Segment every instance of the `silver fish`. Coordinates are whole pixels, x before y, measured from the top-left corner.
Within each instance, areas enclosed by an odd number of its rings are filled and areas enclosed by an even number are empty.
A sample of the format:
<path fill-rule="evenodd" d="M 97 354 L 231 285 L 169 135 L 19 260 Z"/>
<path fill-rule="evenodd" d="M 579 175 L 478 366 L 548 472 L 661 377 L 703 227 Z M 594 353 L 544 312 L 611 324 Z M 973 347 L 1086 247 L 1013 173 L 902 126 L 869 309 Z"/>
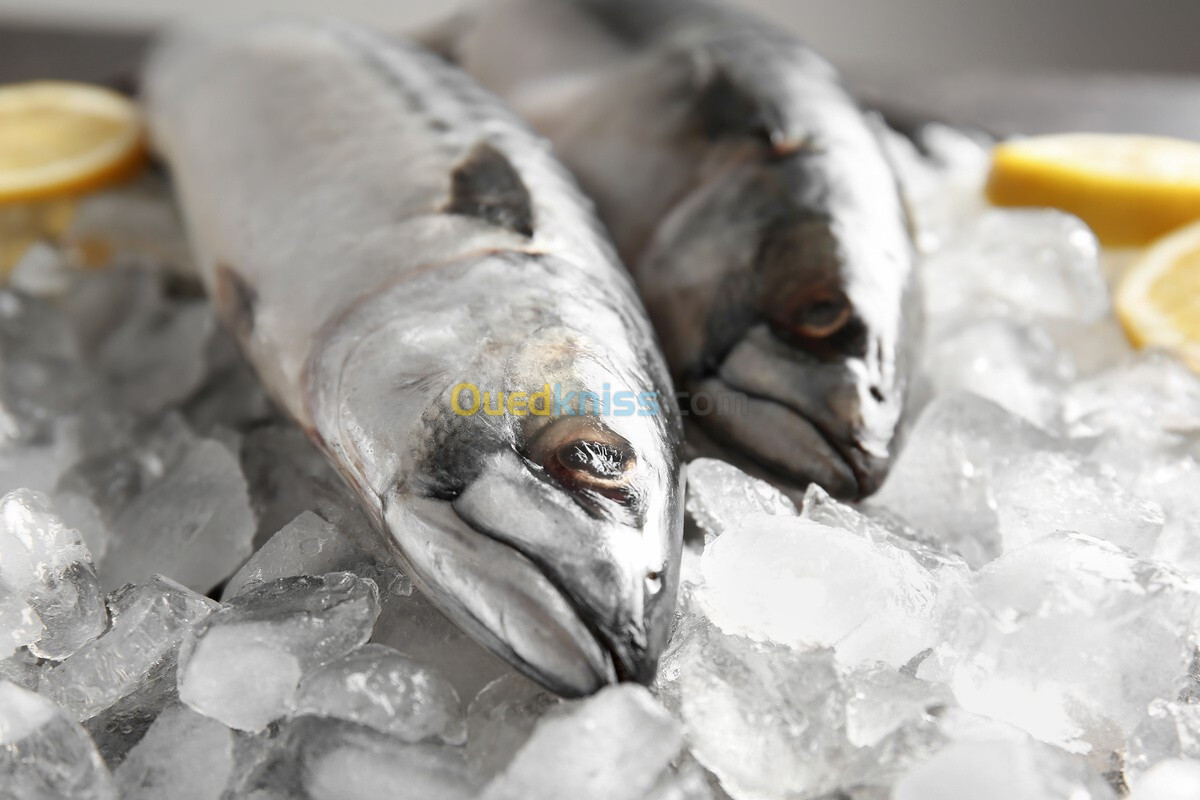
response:
<path fill-rule="evenodd" d="M 418 584 L 461 627 L 539 682 L 563 695 L 584 695 L 618 679 L 649 681 L 667 634 L 675 595 L 682 534 L 679 422 L 669 399 L 669 377 L 634 289 L 585 200 L 543 142 L 467 76 L 417 47 L 334 21 L 276 20 L 233 31 L 180 32 L 159 46 L 143 76 L 144 96 L 154 144 L 168 162 L 203 278 L 217 307 L 274 398 L 326 453 L 374 516 L 388 554 L 407 565 Z M 642 394 L 635 413 L 618 413 L 618 391 Z M 585 391 L 612 405 L 606 415 L 571 394 Z M 467 414 L 485 392 L 492 392 L 489 408 Z M 565 402 L 531 394 L 556 386 Z"/>
<path fill-rule="evenodd" d="M 742 14 L 699 0 L 500 0 L 447 23 L 429 35 L 429 43 L 501 95 L 547 137 L 590 195 L 634 274 L 678 386 L 692 395 L 687 440 L 790 488 L 815 481 L 837 495 L 855 497 L 872 493 L 885 477 L 907 391 L 917 316 L 911 231 L 894 174 L 872 125 L 843 88 L 833 67 L 793 37 Z"/>

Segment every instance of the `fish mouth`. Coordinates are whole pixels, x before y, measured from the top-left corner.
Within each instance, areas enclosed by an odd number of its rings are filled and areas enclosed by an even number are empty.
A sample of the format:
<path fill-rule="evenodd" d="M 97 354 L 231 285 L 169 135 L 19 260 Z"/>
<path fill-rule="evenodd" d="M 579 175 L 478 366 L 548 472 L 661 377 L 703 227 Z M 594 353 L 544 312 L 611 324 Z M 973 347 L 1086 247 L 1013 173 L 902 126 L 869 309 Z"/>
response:
<path fill-rule="evenodd" d="M 730 393 L 745 399 L 733 413 L 719 413 L 722 403 L 717 403 L 717 412 L 703 415 L 688 411 L 687 418 L 703 431 L 712 443 L 744 470 L 799 491 L 816 482 L 832 495 L 855 500 L 873 493 L 882 482 L 885 470 L 878 459 L 837 434 L 813 415 L 779 398 L 746 389 L 724 378 L 711 375 L 688 384 L 693 396 L 701 391 L 717 397 Z"/>
<path fill-rule="evenodd" d="M 655 675 L 656 659 L 649 658 L 643 647 L 625 645 L 617 636 L 610 634 L 597 625 L 587 612 L 585 607 L 571 592 L 537 554 L 502 535 L 495 533 L 465 517 L 456 510 L 456 516 L 476 533 L 493 541 L 512 552 L 514 556 L 527 562 L 536 569 L 573 612 L 577 621 L 585 628 L 597 645 L 607 657 L 616 681 L 629 681 L 647 684 Z M 639 637 L 644 645 L 645 638 L 644 634 Z"/>
<path fill-rule="evenodd" d="M 445 499 L 409 497 L 386 505 L 384 522 L 419 588 L 447 616 L 481 644 L 507 661 L 511 666 L 562 697 L 584 697 L 622 679 L 645 680 L 654 673 L 654 661 L 621 644 L 617 637 L 607 634 L 572 598 L 571 593 L 531 556 L 499 534 L 459 513 Z"/>

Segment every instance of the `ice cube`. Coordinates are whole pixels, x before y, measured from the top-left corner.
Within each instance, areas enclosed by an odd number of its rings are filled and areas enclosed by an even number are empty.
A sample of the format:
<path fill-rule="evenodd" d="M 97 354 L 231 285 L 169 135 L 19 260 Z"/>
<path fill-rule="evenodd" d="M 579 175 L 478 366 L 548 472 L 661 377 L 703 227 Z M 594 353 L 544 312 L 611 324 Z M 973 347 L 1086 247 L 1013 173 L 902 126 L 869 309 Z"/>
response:
<path fill-rule="evenodd" d="M 90 267 L 127 264 L 151 265 L 159 272 L 195 274 L 177 205 L 172 201 L 170 181 L 162 173 L 150 172 L 129 183 L 81 197 L 76 205 L 69 225 L 62 235 L 63 245 L 75 263 Z"/>
<path fill-rule="evenodd" d="M 905 524 L 900 520 L 878 508 L 855 507 L 833 498 L 817 484 L 810 484 L 804 494 L 800 516 L 821 524 L 853 533 L 877 543 L 888 543 L 908 553 L 924 568 L 938 575 L 952 574 L 958 578 L 964 578 L 969 571 L 968 565 L 959 557 L 949 552 L 944 546 Z"/>
<path fill-rule="evenodd" d="M 1058 211 L 1038 209 L 992 209 L 965 225 L 943 247 L 924 261 L 921 274 L 931 328 L 936 331 L 945 324 L 988 316 L 1023 317 L 1027 315 L 1084 322 L 1097 319 L 1108 313 L 1109 303 L 1106 281 L 1099 264 L 1099 244 L 1090 229 L 1079 219 Z"/>
<path fill-rule="evenodd" d="M 975 800 L 1065 800 L 1109 800 L 1116 797 L 1099 777 L 1091 773 L 1081 759 L 1039 743 L 995 742 L 958 742 L 950 745 L 899 779 L 891 795 L 894 800 L 959 800 L 967 796 Z"/>
<path fill-rule="evenodd" d="M 632 684 L 621 684 L 604 689 L 586 700 L 561 704 L 544 717 L 504 771 L 487 785 L 481 796 L 490 800 L 522 800 L 570 798 L 581 800 L 640 800 L 651 789 L 684 744 L 677 724 L 643 687 Z"/>
<path fill-rule="evenodd" d="M 1021 454 L 1053 449 L 1050 435 L 989 401 L 968 393 L 957 393 L 941 396 L 923 410 L 881 490 L 870 500 L 869 506 L 893 512 L 915 527 L 937 538 L 978 568 L 1000 554 L 1002 546 L 997 527 L 992 481 L 996 473 L 1005 469 Z"/>
<path fill-rule="evenodd" d="M 179 800 L 220 800 L 233 768 L 233 734 L 225 726 L 182 705 L 176 704 L 164 710 L 147 732 L 144 738 L 128 754 L 113 774 L 124 800 L 158 800 L 169 797 Z"/>
<path fill-rule="evenodd" d="M 248 587 L 282 577 L 298 575 L 317 575 L 337 571 L 351 571 L 375 581 L 383 597 L 395 594 L 409 594 L 412 590 L 411 581 L 394 565 L 379 562 L 364 554 L 332 526 L 311 511 L 304 511 L 268 540 L 225 586 L 223 595 L 226 599 Z"/>
<path fill-rule="evenodd" d="M 314 717 L 300 717 L 281 724 L 279 734 L 271 739 L 252 737 L 238 742 L 238 763 L 231 789 L 232 796 L 257 800 L 278 800 L 301 797 L 307 800 L 378 800 L 385 797 L 401 796 L 434 800 L 467 800 L 478 796 L 478 783 L 467 767 L 461 748 L 432 744 L 408 744 L 374 730 L 337 719 Z"/>
<path fill-rule="evenodd" d="M 945 685 L 920 680 L 883 665 L 860 667 L 847 676 L 848 697 L 846 707 L 846 732 L 848 741 L 855 747 L 873 747 L 904 724 L 925 714 L 953 704 L 953 696 Z"/>
<path fill-rule="evenodd" d="M 41 666 L 38 658 L 29 653 L 27 648 L 23 647 L 8 657 L 0 659 L 0 680 L 7 680 L 17 685 L 36 692 L 40 679 Z"/>
<path fill-rule="evenodd" d="M 306 674 L 299 684 L 291 710 L 292 716 L 309 715 L 340 718 L 376 729 L 406 742 L 434 741 L 462 745 L 466 736 L 466 723 L 461 701 L 453 686 L 436 671 L 386 646 L 375 644 L 368 644 Z"/>
<path fill-rule="evenodd" d="M 49 700 L 7 681 L 0 680 L 0 794 L 14 800 L 41 798 L 70 798 L 74 800 L 115 800 L 117 795 L 110 775 L 87 733 L 76 723 L 68 719 Z"/>
<path fill-rule="evenodd" d="M 40 241 L 29 247 L 8 276 L 8 286 L 18 292 L 40 298 L 46 298 L 62 294 L 68 290 L 72 282 L 73 274 L 61 250 L 48 242 Z"/>
<path fill-rule="evenodd" d="M 918 676 L 949 681 L 959 703 L 966 709 L 1015 724 L 1040 739 L 1079 752 L 1114 750 L 1121 746 L 1154 698 L 1175 693 L 1187 675 L 1193 652 L 1186 638 L 1197 609 L 1198 585 L 1159 563 L 1140 559 L 1105 542 L 1078 534 L 1051 534 L 1002 557 L 979 573 L 975 593 L 985 612 L 971 625 L 962 627 L 955 643 L 921 664 Z"/>
<path fill-rule="evenodd" d="M 538 721 L 559 702 L 558 698 L 519 674 L 512 673 L 499 678 L 486 686 L 469 705 L 467 715 L 468 732 L 466 750 L 468 762 L 478 775 L 493 776 L 510 762 L 512 758 L 529 737 Z"/>
<path fill-rule="evenodd" d="M 281 422 L 256 428 L 248 434 L 243 445 L 241 458 L 258 524 L 254 540 L 255 548 L 260 547 L 273 535 L 303 511 L 312 511 L 335 527 L 360 549 L 372 556 L 382 556 L 374 542 L 377 535 L 357 500 L 328 461 L 293 423 Z"/>
<path fill-rule="evenodd" d="M 793 516 L 797 513 L 794 503 L 778 490 L 761 480 L 750 476 L 730 464 L 711 458 L 700 458 L 689 462 L 687 469 L 687 510 L 704 533 L 707 541 L 736 526 L 745 515 L 754 513 Z"/>
<path fill-rule="evenodd" d="M 1113 478 L 1071 453 L 1044 451 L 1024 454 L 996 474 L 993 488 L 998 530 L 1004 552 L 1008 552 L 1031 542 L 1042 535 L 1059 531 L 1081 532 L 1108 541 L 1143 555 L 1151 555 L 1165 522 L 1161 507 L 1130 492 Z"/>
<path fill-rule="evenodd" d="M 99 635 L 108 623 L 101 591 L 91 557 L 78 532 L 65 526 L 52 509 L 48 499 L 43 494 L 18 489 L 0 498 L 0 620 L 9 626 L 0 640 L 0 657 L 10 655 L 8 647 L 28 644 L 34 654 L 42 658 L 63 659 Z"/>
<path fill-rule="evenodd" d="M 179 417 L 170 416 L 152 429 L 140 432 L 133 441 L 114 451 L 100 453 L 76 465 L 60 482 L 58 496 L 76 495 L 78 507 L 92 509 L 74 518 L 82 524 L 102 525 L 111 543 L 99 566 L 101 581 L 109 589 L 162 574 L 194 590 L 205 593 L 233 573 L 250 554 L 254 520 L 237 460 L 223 445 L 213 440 L 196 438 Z"/>
<path fill-rule="evenodd" d="M 1141 429 L 1185 436 L 1200 433 L 1200 378 L 1192 372 L 1177 358 L 1165 352 L 1147 351 L 1120 365 L 1074 385 L 1064 398 L 1063 415 L 1073 436 L 1093 436 L 1120 429 Z"/>
<path fill-rule="evenodd" d="M 1033 326 L 1002 318 L 972 319 L 964 324 L 941 332 L 924 346 L 922 365 L 936 393 L 943 394 L 955 391 L 968 391 L 991 400 L 1015 414 L 1043 427 L 1050 427 L 1057 423 L 1059 415 L 1059 397 L 1074 368 L 1045 333 Z"/>
<path fill-rule="evenodd" d="M 162 710 L 179 701 L 176 680 L 178 647 L 170 650 L 130 687 L 129 691 L 112 704 L 81 723 L 91 736 L 99 752 L 111 769 L 119 765 L 131 748 L 140 742 Z"/>
<path fill-rule="evenodd" d="M 242 592 L 193 628 L 184 641 L 179 658 L 178 682 L 180 698 L 192 708 L 239 730 L 258 731 L 285 713 L 295 697 L 297 685 L 305 672 L 344 654 L 366 642 L 379 611 L 378 589 L 372 581 L 342 572 L 316 577 L 303 576 L 282 578 Z M 230 672 L 230 664 L 237 664 L 237 671 Z"/>
<path fill-rule="evenodd" d="M 278 424 L 285 421 L 266 394 L 262 384 L 241 352 L 236 340 L 225 329 L 217 329 L 209 340 L 206 353 L 207 373 L 204 382 L 186 401 L 181 409 L 191 426 L 202 435 L 211 436 L 215 428 L 222 427 L 245 432 L 267 424 Z"/>
<path fill-rule="evenodd" d="M 83 365 L 80 353 L 70 328 L 63 318 L 42 301 L 8 290 L 0 290 L 0 361 L 4 367 L 0 372 L 0 439 L 30 444 L 49 440 L 58 419 L 104 402 L 100 384 Z"/>
<path fill-rule="evenodd" d="M 1129 800 L 1194 800 L 1200 796 L 1200 760 L 1170 759 L 1157 763 L 1132 783 Z"/>
<path fill-rule="evenodd" d="M 716 779 L 694 760 L 685 754 L 679 761 L 678 765 L 674 764 L 661 774 L 657 782 L 642 799 L 646 800 L 728 800 L 728 796 L 722 792 L 718 797 L 716 786 Z"/>
<path fill-rule="evenodd" d="M 1126 770 L 1128 775 L 1135 776 L 1144 772 L 1154 764 L 1167 759 L 1183 758 L 1200 760 L 1200 705 L 1171 702 L 1159 699 L 1150 704 L 1146 715 L 1132 733 L 1126 747 Z"/>
<path fill-rule="evenodd" d="M 883 488 L 867 505 L 888 510 L 945 543 L 976 567 L 1039 536 L 1061 530 L 1076 531 L 1104 538 L 1143 554 L 1151 553 L 1163 526 L 1162 508 L 1126 490 L 1105 468 L 1082 457 L 1067 440 L 1058 439 L 988 401 L 966 393 L 942 396 L 925 409 Z"/>
<path fill-rule="evenodd" d="M 217 607 L 216 603 L 167 579 L 157 577 L 144 584 L 127 586 L 110 597 L 109 606 L 113 618 L 111 628 L 101 637 L 85 645 L 69 658 L 44 672 L 39 690 L 80 722 L 92 717 L 140 688 L 162 660 L 178 646 L 189 629 Z"/>
<path fill-rule="evenodd" d="M 398 594 L 383 598 L 382 609 L 371 638 L 372 643 L 388 645 L 415 660 L 434 668 L 453 685 L 461 698 L 473 697 L 488 684 L 500 677 L 512 673 L 512 669 L 498 657 L 478 644 L 434 607 L 421 592 L 414 590 L 408 595 Z"/>
<path fill-rule="evenodd" d="M 838 766 L 845 758 L 845 694 L 831 650 L 796 651 L 723 633 L 701 616 L 690 614 L 682 620 L 660 665 L 657 690 L 664 703 L 680 717 L 693 756 L 720 779 L 721 785 L 734 797 L 814 796 L 836 784 Z"/>
<path fill-rule="evenodd" d="M 938 641 L 937 580 L 908 553 L 886 542 L 875 542 L 857 535 L 804 519 L 753 515 L 706 547 L 702 562 L 704 585 L 697 593 L 701 607 L 724 632 L 796 648 L 835 647 L 840 661 L 851 664 L 864 660 L 886 662 L 898 667 Z"/>
<path fill-rule="evenodd" d="M 123 405 L 141 414 L 157 413 L 188 398 L 198 389 L 206 375 L 208 342 L 214 334 L 217 324 L 211 305 L 201 300 L 162 303 L 147 313 L 129 318 L 103 342 L 97 355 L 97 367 Z"/>

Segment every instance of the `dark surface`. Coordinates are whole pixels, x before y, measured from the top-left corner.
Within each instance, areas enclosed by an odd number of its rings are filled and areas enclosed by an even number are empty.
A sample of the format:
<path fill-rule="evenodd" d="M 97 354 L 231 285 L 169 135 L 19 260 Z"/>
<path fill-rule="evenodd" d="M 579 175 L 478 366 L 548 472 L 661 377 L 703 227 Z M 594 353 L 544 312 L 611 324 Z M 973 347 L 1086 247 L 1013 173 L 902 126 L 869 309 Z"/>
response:
<path fill-rule="evenodd" d="M 125 87 L 132 79 L 145 53 L 149 37 L 144 33 L 73 29 L 0 23 L 0 82 L 46 79 L 81 80 Z"/>
<path fill-rule="evenodd" d="M 1002 135 L 1076 130 L 1153 133 L 1200 140 L 1200 78 L 1130 73 L 1053 74 L 959 73 L 948 74 L 860 73 L 848 70 L 851 87 L 866 104 L 885 111 L 891 119 L 909 123 L 937 119 Z M 0 82 L 49 78 L 93 81 L 129 89 L 149 42 L 147 33 L 0 24 Z"/>

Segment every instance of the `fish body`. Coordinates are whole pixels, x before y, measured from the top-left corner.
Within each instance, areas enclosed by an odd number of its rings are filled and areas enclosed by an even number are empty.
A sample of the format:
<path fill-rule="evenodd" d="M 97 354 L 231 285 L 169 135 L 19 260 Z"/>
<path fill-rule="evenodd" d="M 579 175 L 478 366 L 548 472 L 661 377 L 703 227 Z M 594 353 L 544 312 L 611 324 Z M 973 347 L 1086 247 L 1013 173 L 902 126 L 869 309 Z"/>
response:
<path fill-rule="evenodd" d="M 273 397 L 327 454 L 375 518 L 386 553 L 407 565 L 418 584 L 458 624 L 530 676 L 563 695 L 584 695 L 618 679 L 650 680 L 665 639 L 674 601 L 681 542 L 680 424 L 669 398 L 669 376 L 634 288 L 582 195 L 542 141 L 471 79 L 418 47 L 333 20 L 275 20 L 234 31 L 180 31 L 160 44 L 145 70 L 143 93 L 154 145 L 169 165 L 202 276 L 215 304 Z M 585 391 L 616 405 L 618 391 L 640 396 L 639 414 L 603 413 L 570 401 Z"/>
<path fill-rule="evenodd" d="M 886 474 L 907 393 L 918 320 L 911 232 L 899 189 L 874 127 L 846 92 L 832 66 L 795 37 L 733 10 L 699 0 L 500 0 L 444 25 L 429 36 L 432 45 L 506 99 L 552 141 L 558 154 L 596 203 L 649 309 L 688 414 L 688 441 L 791 489 L 815 481 L 839 496 L 870 495 Z"/>

